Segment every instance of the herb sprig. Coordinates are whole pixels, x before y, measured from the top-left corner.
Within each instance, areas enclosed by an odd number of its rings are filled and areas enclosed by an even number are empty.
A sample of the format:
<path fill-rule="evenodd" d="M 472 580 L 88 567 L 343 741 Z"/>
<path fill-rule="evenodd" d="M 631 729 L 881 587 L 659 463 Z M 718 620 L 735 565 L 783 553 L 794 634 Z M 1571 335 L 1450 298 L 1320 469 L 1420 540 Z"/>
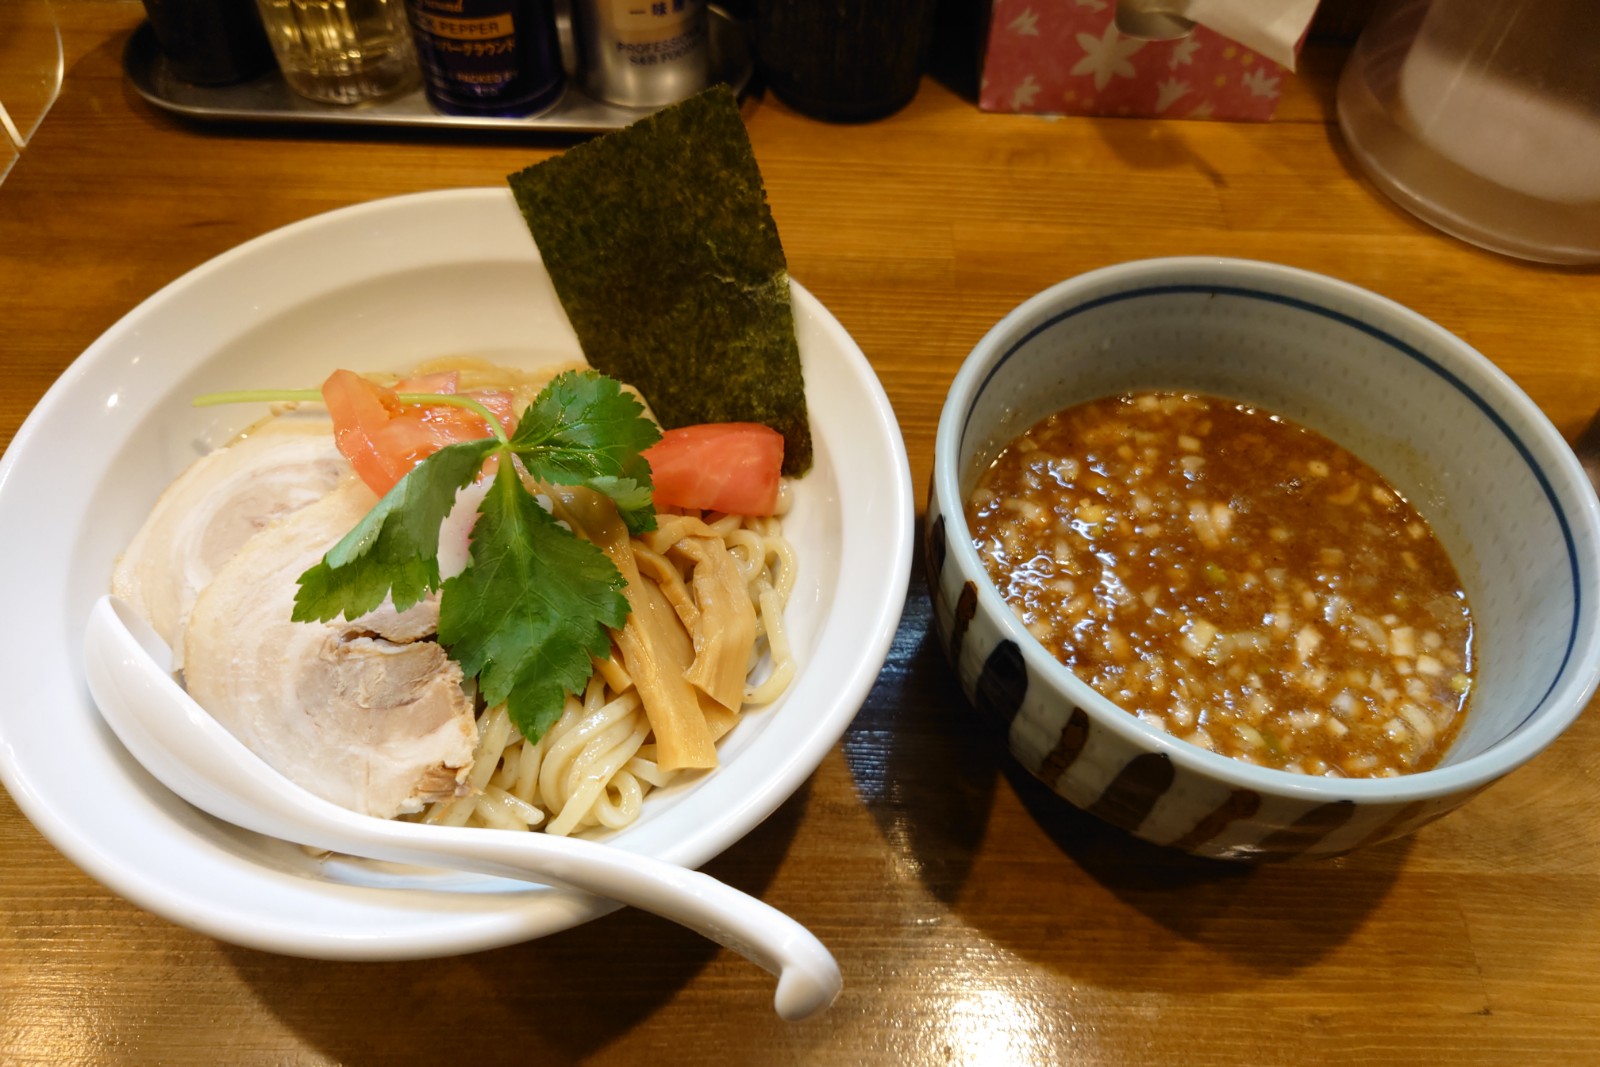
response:
<path fill-rule="evenodd" d="M 355 620 L 389 598 L 403 612 L 434 590 L 441 590 L 439 639 L 468 678 L 475 678 L 490 707 L 504 702 L 515 725 L 529 740 L 537 740 L 560 716 L 565 694 L 581 691 L 592 671 L 592 659 L 610 656 L 609 630 L 624 626 L 629 612 L 622 575 L 604 552 L 559 524 L 524 484 L 521 470 L 537 482 L 588 487 L 611 498 L 631 533 L 655 529 L 650 468 L 641 453 L 661 436 L 637 399 L 612 379 L 591 371 L 574 372 L 555 377 L 529 406 L 509 437 L 487 411 L 494 437 L 448 445 L 426 458 L 401 479 L 322 560 L 300 576 L 293 614 L 295 621 Z M 491 459 L 499 462 L 471 533 L 469 564 L 460 574 L 441 582 L 438 561 L 439 527 L 455 502 L 457 492 L 471 484 Z M 438 397 L 437 402 L 458 402 L 466 397 Z"/>

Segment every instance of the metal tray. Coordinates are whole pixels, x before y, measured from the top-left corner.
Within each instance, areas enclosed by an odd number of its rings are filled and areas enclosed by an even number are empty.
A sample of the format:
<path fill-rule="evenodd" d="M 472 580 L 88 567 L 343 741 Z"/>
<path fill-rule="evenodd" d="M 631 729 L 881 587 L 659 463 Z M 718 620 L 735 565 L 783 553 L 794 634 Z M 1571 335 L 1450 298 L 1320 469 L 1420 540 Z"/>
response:
<path fill-rule="evenodd" d="M 563 11 L 557 21 L 569 84 L 561 98 L 540 114 L 516 118 L 447 115 L 433 110 L 420 89 L 391 100 L 349 107 L 317 103 L 293 94 L 276 69 L 249 81 L 223 86 L 198 86 L 177 78 L 161 53 L 149 22 L 141 24 L 130 37 L 123 56 L 124 69 L 139 94 L 156 107 L 193 119 L 211 122 L 245 122 L 415 127 L 437 129 L 544 131 L 575 134 L 602 133 L 619 129 L 658 109 L 625 107 L 600 101 L 584 93 L 574 78 L 575 55 L 569 21 Z M 750 80 L 752 63 L 745 27 L 719 8 L 709 6 L 709 54 L 714 79 L 726 83 L 741 95 Z"/>

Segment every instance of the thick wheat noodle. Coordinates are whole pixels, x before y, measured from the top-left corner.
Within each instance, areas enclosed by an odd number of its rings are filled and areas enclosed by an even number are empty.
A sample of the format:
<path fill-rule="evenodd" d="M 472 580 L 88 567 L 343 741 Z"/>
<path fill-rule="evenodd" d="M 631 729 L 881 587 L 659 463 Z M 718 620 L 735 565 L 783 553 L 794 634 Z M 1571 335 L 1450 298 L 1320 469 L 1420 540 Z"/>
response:
<path fill-rule="evenodd" d="M 606 788 L 599 792 L 590 811 L 595 823 L 608 829 L 618 829 L 631 823 L 637 818 L 642 806 L 644 791 L 638 778 L 625 767 L 612 777 Z M 635 761 L 630 760 L 628 766 L 632 766 Z"/>
<path fill-rule="evenodd" d="M 482 801 L 492 803 L 496 806 L 505 822 L 506 828 L 522 829 L 529 825 L 538 825 L 544 821 L 544 812 L 521 797 L 513 795 L 501 786 L 492 784 L 487 789 Z"/>
<path fill-rule="evenodd" d="M 637 819 L 644 795 L 671 782 L 676 774 L 659 769 L 647 717 L 630 682 L 621 692 L 610 688 L 597 670 L 582 695 L 566 698 L 561 717 L 535 745 L 525 742 L 502 706 L 489 709 L 479 715 L 479 738 L 465 796 L 433 804 L 422 817 L 425 821 L 453 825 L 476 825 L 567 833 L 595 826 L 618 828 Z M 771 667 L 759 682 L 752 676 L 745 692 L 745 705 L 770 703 L 791 682 L 796 670 L 782 615 L 795 585 L 798 564 L 792 546 L 783 538 L 780 518 L 659 513 L 661 534 L 653 543 L 669 545 L 686 536 L 721 538 L 738 568 L 757 610 L 757 640 L 750 669 L 752 674 L 770 659 Z M 510 389 L 524 405 L 563 365 L 525 374 L 472 359 L 451 357 L 420 366 L 413 374 L 457 370 L 460 389 Z M 645 575 L 663 585 L 669 600 L 694 615 L 693 598 L 676 564 L 634 538 L 632 547 Z M 781 484 L 778 514 L 789 512 L 794 492 L 786 480 Z M 623 685 L 628 678 L 617 664 L 607 664 L 606 673 Z"/>
<path fill-rule="evenodd" d="M 523 740 L 503 706 L 485 710 L 479 717 L 480 738 L 466 796 L 436 803 L 422 817 L 424 821 L 448 825 L 474 825 L 567 834 L 595 827 L 617 829 L 637 819 L 645 796 L 676 778 L 657 767 L 648 719 L 632 685 L 618 694 L 596 670 L 582 696 L 568 696 L 559 719 L 535 745 Z M 745 581 L 757 612 L 757 642 L 751 672 L 770 659 L 770 671 L 746 687 L 745 705 L 769 704 L 790 684 L 797 670 L 783 622 L 783 611 L 796 582 L 797 562 L 792 546 L 783 538 L 779 519 L 660 515 L 662 539 L 692 536 L 721 538 Z M 670 601 L 693 608 L 692 594 L 677 564 L 636 538 L 632 545 L 643 575 L 661 584 Z"/>
<path fill-rule="evenodd" d="M 730 532 L 727 536 L 729 550 L 736 560 L 745 558 L 741 568 L 754 590 L 758 619 L 758 640 L 764 640 L 773 666 L 766 679 L 746 687 L 745 704 L 765 704 L 776 698 L 791 682 L 796 668 L 782 620 L 782 615 L 795 582 L 796 562 L 791 545 L 776 530 L 777 520 L 751 519 L 745 528 Z"/>
<path fill-rule="evenodd" d="M 776 592 L 770 589 L 762 591 L 759 598 L 760 615 L 775 668 L 764 681 L 757 685 L 746 689 L 744 699 L 747 704 L 763 704 L 769 702 L 786 689 L 793 677 L 796 667 L 781 619 L 782 605 Z"/>
<path fill-rule="evenodd" d="M 751 520 L 752 526 L 737 532 L 728 539 L 730 546 L 748 547 L 759 564 L 755 569 L 755 579 L 759 581 L 762 571 L 770 569 L 775 573 L 770 583 L 778 595 L 781 603 L 786 607 L 796 581 L 799 566 L 792 545 L 783 537 L 776 519 Z"/>
<path fill-rule="evenodd" d="M 596 800 L 649 734 L 649 723 L 641 713 L 637 692 L 631 690 L 595 710 L 574 719 L 546 748 L 539 776 L 539 794 L 560 813 L 547 826 L 547 832 L 566 834 L 584 825 Z"/>
<path fill-rule="evenodd" d="M 431 805 L 423 817 L 423 821 L 436 824 L 455 826 L 465 825 L 478 810 L 478 802 L 496 768 L 497 760 L 490 758 L 496 753 L 505 751 L 508 743 L 516 735 L 505 708 L 501 706 L 485 711 L 479 718 L 479 740 L 474 753 L 474 763 L 466 784 L 469 794 L 464 797 L 439 802 Z"/>

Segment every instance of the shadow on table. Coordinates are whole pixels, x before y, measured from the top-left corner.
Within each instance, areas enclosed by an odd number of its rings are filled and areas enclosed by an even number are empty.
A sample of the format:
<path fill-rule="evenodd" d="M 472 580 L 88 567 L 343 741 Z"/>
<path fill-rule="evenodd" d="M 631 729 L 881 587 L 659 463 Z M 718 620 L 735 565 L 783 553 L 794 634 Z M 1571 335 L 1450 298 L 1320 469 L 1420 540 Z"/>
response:
<path fill-rule="evenodd" d="M 1129 962 L 1135 956 L 1212 966 L 1206 980 L 1214 988 L 1305 968 L 1345 943 L 1387 895 L 1411 845 L 1403 839 L 1332 861 L 1255 865 L 1201 859 L 1141 841 L 1067 804 L 1008 756 L 1003 734 L 970 710 L 932 629 L 931 601 L 917 560 L 905 613 L 886 667 L 844 742 L 858 791 L 905 870 L 916 871 L 924 889 L 966 922 L 1017 955 L 1091 982 L 1193 985 L 1195 971 L 1178 966 L 1170 976 Z"/>
<path fill-rule="evenodd" d="M 579 927 L 519 945 L 444 959 L 369 963 L 297 959 L 226 944 L 219 949 L 263 1005 L 302 1040 L 336 1062 L 494 1063 L 553 1064 L 579 1063 L 667 1005 L 724 950 L 666 920 L 626 908 Z M 761 897 L 782 861 L 807 806 L 808 789 L 803 787 L 761 825 L 702 870 Z M 769 1014 L 774 980 L 754 965 L 729 956 L 725 966 L 745 969 L 728 981 L 728 1009 Z"/>
<path fill-rule="evenodd" d="M 1255 865 L 1199 858 L 1143 842 L 1067 805 L 1037 779 L 1009 760 L 1003 770 L 1022 805 L 1076 870 L 1057 883 L 1087 905 L 1079 915 L 1067 917 L 1067 937 L 1076 939 L 1082 923 L 1097 924 L 1096 936 L 1082 942 L 1094 951 L 1062 953 L 1053 949 L 1049 955 L 1070 960 L 1074 975 L 1114 983 L 1129 980 L 1129 955 L 1165 956 L 1188 963 L 1163 980 L 1141 972 L 1140 983 L 1193 988 L 1196 965 L 1218 962 L 1205 976 L 1210 989 L 1248 982 L 1252 976 L 1290 974 L 1315 964 L 1345 943 L 1379 907 L 1402 868 L 1411 843 L 1408 839 L 1390 842 L 1342 859 Z"/>

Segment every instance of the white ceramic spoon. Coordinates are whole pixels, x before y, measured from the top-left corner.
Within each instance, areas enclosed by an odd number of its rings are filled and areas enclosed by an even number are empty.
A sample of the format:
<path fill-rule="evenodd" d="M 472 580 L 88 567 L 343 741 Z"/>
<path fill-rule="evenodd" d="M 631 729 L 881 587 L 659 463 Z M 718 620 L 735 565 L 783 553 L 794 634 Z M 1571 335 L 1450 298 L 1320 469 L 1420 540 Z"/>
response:
<path fill-rule="evenodd" d="M 419 825 L 362 816 L 324 801 L 286 779 L 248 749 L 198 705 L 170 675 L 171 650 L 144 620 L 113 596 L 99 599 L 90 615 L 85 642 L 85 673 L 100 713 L 132 755 L 159 781 L 192 805 L 228 823 L 283 840 L 354 856 L 493 875 L 575 889 L 620 902 L 677 922 L 737 952 L 779 977 L 773 1005 L 780 1016 L 791 1021 L 830 1006 L 843 985 L 837 962 L 815 936 L 786 914 L 705 874 L 597 842 L 532 833 Z"/>

